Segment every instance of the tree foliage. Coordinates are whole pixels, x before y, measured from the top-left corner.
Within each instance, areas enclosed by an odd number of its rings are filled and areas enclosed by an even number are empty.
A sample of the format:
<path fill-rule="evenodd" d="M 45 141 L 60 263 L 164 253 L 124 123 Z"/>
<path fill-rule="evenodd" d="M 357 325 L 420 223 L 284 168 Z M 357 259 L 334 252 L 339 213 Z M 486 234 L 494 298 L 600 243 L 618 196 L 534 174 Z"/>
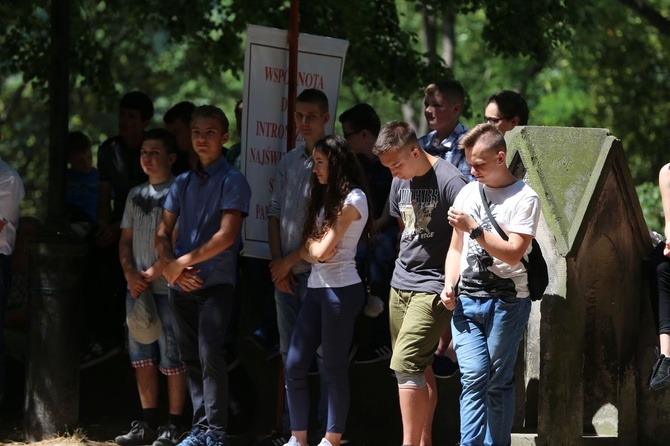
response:
<path fill-rule="evenodd" d="M 668 146 L 668 117 L 670 113 L 670 66 L 667 57 L 670 4 L 663 0 L 546 0 L 497 2 L 492 0 L 361 0 L 354 5 L 336 0 L 300 3 L 300 32 L 347 39 L 350 43 L 340 101 L 342 108 L 363 100 L 377 107 L 383 120 L 401 117 L 401 100 L 415 102 L 418 117 L 423 86 L 434 79 L 455 76 L 465 85 L 471 105 L 464 118 L 470 125 L 482 120 L 485 99 L 498 89 L 515 89 L 525 96 L 531 107 L 531 124 L 606 127 L 623 141 L 636 182 L 654 181 Z M 215 103 L 230 111 L 241 94 L 245 31 L 248 23 L 288 29 L 290 0 L 171 0 L 138 0 L 131 2 L 71 0 L 71 128 L 86 131 L 96 143 L 116 132 L 116 105 L 120 94 L 136 88 L 147 92 L 155 101 L 158 117 L 172 104 L 181 100 Z M 0 148 L 28 179 L 30 209 L 40 209 L 45 175 L 47 136 L 47 93 L 51 2 L 46 0 L 0 2 L 0 122 L 5 138 Z M 436 24 L 452 19 L 456 53 L 451 67 L 443 60 L 441 42 L 426 42 L 424 17 Z"/>

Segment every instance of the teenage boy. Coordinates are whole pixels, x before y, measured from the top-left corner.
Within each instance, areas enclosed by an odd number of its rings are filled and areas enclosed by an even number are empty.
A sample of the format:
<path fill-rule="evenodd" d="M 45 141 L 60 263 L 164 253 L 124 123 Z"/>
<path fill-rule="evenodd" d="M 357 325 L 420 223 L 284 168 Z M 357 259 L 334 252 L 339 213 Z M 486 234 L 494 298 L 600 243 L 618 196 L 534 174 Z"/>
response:
<path fill-rule="evenodd" d="M 393 276 L 389 301 L 391 336 L 393 350 L 390 366 L 395 372 L 398 383 L 400 404 L 403 426 L 403 445 L 415 446 L 432 444 L 431 430 L 433 417 L 437 401 L 436 385 L 431 366 L 434 352 L 441 334 L 450 321 L 450 313 L 440 302 L 444 276 L 444 261 L 453 231 L 446 221 L 447 211 L 467 181 L 453 165 L 427 153 L 419 145 L 414 130 L 406 123 L 392 120 L 383 127 L 375 144 L 374 152 L 394 176 L 389 197 L 391 215 L 399 220 L 402 232 Z"/>
<path fill-rule="evenodd" d="M 448 220 L 454 231 L 445 264 L 445 279 L 441 299 L 445 306 L 453 312 L 452 326 L 454 345 L 460 361 L 462 390 L 460 401 L 461 445 L 510 445 L 515 403 L 513 375 L 518 348 L 531 310 L 526 270 L 520 260 L 531 251 L 531 241 L 536 233 L 540 212 L 540 198 L 527 184 L 513 176 L 507 167 L 505 139 L 493 124 L 480 124 L 467 133 L 461 142 L 478 182 L 468 184 L 458 195 L 453 207 L 448 210 Z M 502 238 L 487 215 L 480 192 L 481 184 L 492 216 L 508 237 L 507 241 Z"/>
<path fill-rule="evenodd" d="M 325 136 L 325 127 L 330 118 L 328 98 L 320 89 L 306 89 L 296 97 L 294 122 L 304 141 L 304 145 L 297 146 L 283 157 L 277 167 L 273 192 L 271 197 L 268 214 L 268 236 L 272 260 L 270 264 L 272 280 L 275 286 L 275 296 L 280 344 L 280 352 L 285 365 L 292 334 L 297 320 L 298 313 L 307 291 L 307 281 L 311 269 L 310 264 L 300 258 L 301 239 L 307 204 L 310 192 L 310 178 L 313 166 L 312 155 L 314 144 Z M 277 441 L 287 443 L 290 437 L 287 413 L 284 413 L 283 436 Z M 320 400 L 325 401 L 324 392 Z"/>
<path fill-rule="evenodd" d="M 468 129 L 459 120 L 464 107 L 465 93 L 462 84 L 455 80 L 442 80 L 430 84 L 425 88 L 424 107 L 424 115 L 430 132 L 419 139 L 419 144 L 427 153 L 444 159 L 457 167 L 470 182 L 475 180 L 470 171 L 470 167 L 465 158 L 463 149 L 459 147 L 459 142 Z"/>
<path fill-rule="evenodd" d="M 191 135 L 193 146 L 199 158 L 195 168 L 175 179 L 164 204 L 164 210 L 156 235 L 156 244 L 161 260 L 166 264 L 163 273 L 169 284 L 169 300 L 173 311 L 177 346 L 186 368 L 187 380 L 194 412 L 192 430 L 180 444 L 186 446 L 227 446 L 228 396 L 228 375 L 223 342 L 232 308 L 235 289 L 238 253 L 241 241 L 240 228 L 242 220 L 248 213 L 251 190 L 244 176 L 225 161 L 222 155 L 223 146 L 228 139 L 228 119 L 221 109 L 210 104 L 195 108 L 191 121 Z M 174 248 L 172 242 L 175 229 L 178 235 Z"/>
<path fill-rule="evenodd" d="M 145 133 L 140 155 L 141 167 L 150 180 L 130 190 L 127 199 L 121 226 L 121 236 L 119 246 L 120 261 L 128 287 L 126 302 L 126 315 L 136 312 L 135 305 L 144 305 L 144 299 L 151 299 L 157 311 L 151 316 L 159 318 L 161 328 L 157 340 L 148 344 L 144 335 L 138 340 L 129 323 L 128 338 L 128 350 L 131 364 L 134 369 L 142 410 L 142 420 L 133 421 L 131 429 L 127 434 L 116 437 L 115 442 L 120 445 L 139 445 L 152 443 L 156 446 L 171 446 L 177 443 L 182 425 L 182 416 L 186 395 L 185 367 L 181 361 L 175 344 L 171 310 L 169 306 L 167 281 L 161 276 L 164 264 L 159 258 L 155 248 L 155 233 L 163 212 L 163 203 L 174 180 L 170 169 L 176 158 L 176 140 L 171 133 L 163 129 L 154 129 Z M 158 370 L 167 376 L 169 411 L 169 422 L 159 427 Z"/>
<path fill-rule="evenodd" d="M 191 132 L 190 125 L 192 113 L 195 108 L 194 103 L 187 101 L 182 101 L 170 108 L 164 115 L 163 120 L 167 130 L 174 134 L 177 142 L 178 151 L 177 152 L 177 159 L 172 167 L 172 173 L 176 176 L 191 169 L 197 163 L 198 157 L 193 148 L 191 140 Z"/>

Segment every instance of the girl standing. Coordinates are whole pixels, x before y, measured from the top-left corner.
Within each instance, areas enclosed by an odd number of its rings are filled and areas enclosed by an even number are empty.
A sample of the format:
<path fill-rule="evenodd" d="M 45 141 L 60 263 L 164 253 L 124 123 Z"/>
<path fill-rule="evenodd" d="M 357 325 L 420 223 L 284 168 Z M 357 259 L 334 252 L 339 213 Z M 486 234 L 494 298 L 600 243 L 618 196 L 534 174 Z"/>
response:
<path fill-rule="evenodd" d="M 353 334 L 355 320 L 365 301 L 365 289 L 356 270 L 354 257 L 359 239 L 369 235 L 371 227 L 369 200 L 364 190 L 364 175 L 358 160 L 342 137 L 328 136 L 316 143 L 313 152 L 314 166 L 311 181 L 311 192 L 303 234 L 302 258 L 313 264 L 308 283 L 308 289 L 292 336 L 286 364 L 286 386 L 291 422 L 292 436 L 286 446 L 307 446 L 307 433 L 309 414 L 309 389 L 307 377 L 308 370 L 319 346 L 322 346 L 323 364 L 322 377 L 326 382 L 328 390 L 328 418 L 325 436 L 319 446 L 339 446 L 349 408 L 350 396 L 348 373 L 348 356 Z"/>

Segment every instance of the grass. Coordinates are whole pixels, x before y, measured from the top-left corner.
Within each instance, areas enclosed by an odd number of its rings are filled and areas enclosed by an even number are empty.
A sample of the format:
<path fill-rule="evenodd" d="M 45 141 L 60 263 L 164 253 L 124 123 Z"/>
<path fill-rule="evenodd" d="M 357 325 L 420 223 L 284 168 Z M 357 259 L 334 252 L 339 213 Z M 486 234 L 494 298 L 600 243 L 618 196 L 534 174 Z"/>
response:
<path fill-rule="evenodd" d="M 81 429 L 77 429 L 71 434 L 67 434 L 49 439 L 31 443 L 19 442 L 14 442 L 2 443 L 4 444 L 17 446 L 26 444 L 42 446 L 73 446 L 101 444 L 105 444 L 106 443 L 95 442 L 88 440 L 85 432 Z"/>

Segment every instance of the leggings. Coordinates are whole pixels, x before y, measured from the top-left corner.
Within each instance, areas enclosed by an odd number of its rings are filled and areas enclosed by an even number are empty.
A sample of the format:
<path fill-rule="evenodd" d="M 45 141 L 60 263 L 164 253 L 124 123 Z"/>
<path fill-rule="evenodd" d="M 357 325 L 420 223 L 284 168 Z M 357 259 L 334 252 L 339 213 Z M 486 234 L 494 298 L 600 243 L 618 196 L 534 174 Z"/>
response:
<path fill-rule="evenodd" d="M 653 266 L 650 283 L 650 294 L 653 312 L 655 317 L 656 327 L 659 334 L 670 334 L 670 258 L 663 255 L 663 250 L 665 246 L 664 241 L 656 247 L 652 256 L 652 262 Z"/>
<path fill-rule="evenodd" d="M 322 345 L 323 363 L 322 377 L 326 382 L 328 393 L 328 418 L 326 430 L 332 433 L 343 433 L 349 408 L 350 398 L 348 367 L 348 358 L 352 340 L 355 320 L 364 303 L 365 294 L 362 282 L 341 288 L 308 288 L 291 340 L 287 358 L 285 380 L 292 431 L 306 431 L 308 427 L 309 413 L 309 385 L 307 376 L 308 370 L 319 346 Z"/>

